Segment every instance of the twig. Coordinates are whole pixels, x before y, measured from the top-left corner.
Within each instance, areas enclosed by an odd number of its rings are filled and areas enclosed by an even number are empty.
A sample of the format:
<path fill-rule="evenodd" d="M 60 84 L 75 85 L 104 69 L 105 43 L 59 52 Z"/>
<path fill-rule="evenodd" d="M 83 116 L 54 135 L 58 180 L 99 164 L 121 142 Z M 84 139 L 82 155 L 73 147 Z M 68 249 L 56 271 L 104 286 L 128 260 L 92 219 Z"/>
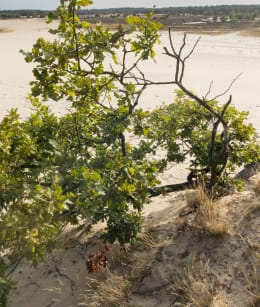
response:
<path fill-rule="evenodd" d="M 212 101 L 216 100 L 221 97 L 228 93 L 228 92 L 232 87 L 235 82 L 239 79 L 242 74 L 242 72 L 238 74 L 231 82 L 225 91 L 220 94 L 216 95 L 213 99 L 212 97 L 210 100 L 207 101 Z"/>
<path fill-rule="evenodd" d="M 204 100 L 206 100 L 211 91 L 214 81 L 212 80 L 210 83 L 209 88 L 205 96 L 204 95 Z"/>

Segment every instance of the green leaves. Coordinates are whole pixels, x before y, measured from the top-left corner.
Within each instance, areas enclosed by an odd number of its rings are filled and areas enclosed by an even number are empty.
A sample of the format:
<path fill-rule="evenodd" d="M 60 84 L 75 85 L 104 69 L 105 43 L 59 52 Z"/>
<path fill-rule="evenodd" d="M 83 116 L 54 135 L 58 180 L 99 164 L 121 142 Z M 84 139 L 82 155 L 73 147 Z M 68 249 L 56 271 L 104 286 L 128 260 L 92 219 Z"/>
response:
<path fill-rule="evenodd" d="M 130 25 L 132 25 L 137 32 L 136 36 L 138 40 L 132 40 L 131 45 L 131 49 L 137 57 L 140 53 L 143 60 L 147 60 L 149 57 L 154 58 L 156 54 L 153 48 L 154 44 L 160 42 L 159 37 L 158 31 L 161 29 L 162 25 L 158 22 L 154 22 L 153 19 L 154 15 L 152 13 L 146 15 L 145 18 L 134 16 L 128 16 L 125 21 Z"/>
<path fill-rule="evenodd" d="M 207 109 L 197 103 L 181 92 L 177 92 L 177 97 L 175 102 L 152 112 L 147 122 L 156 122 L 154 126 L 145 128 L 148 132 L 145 133 L 150 139 L 158 141 L 167 151 L 167 157 L 169 162 L 181 162 L 189 159 L 190 170 L 197 176 L 203 178 L 206 185 L 210 177 L 210 173 L 212 166 L 212 162 L 210 159 L 210 153 L 212 146 L 212 138 L 213 124 L 217 121 Z M 259 144 L 256 137 L 256 132 L 252 125 L 247 123 L 248 112 L 238 111 L 234 106 L 230 105 L 225 113 L 224 119 L 228 124 L 228 159 L 223 171 L 218 179 L 218 184 L 223 184 L 223 181 L 228 180 L 230 174 L 239 166 L 256 161 L 260 158 Z M 214 140 L 215 144 L 212 153 L 213 161 L 215 161 L 217 171 L 223 167 L 223 160 L 219 159 L 223 144 L 223 130 L 218 129 Z M 221 113 L 223 108 L 217 101 L 208 102 L 216 113 Z"/>
<path fill-rule="evenodd" d="M 6 306 L 7 302 L 8 295 L 11 289 L 12 284 L 6 280 L 2 278 L 1 277 L 1 273 L 0 271 L 0 305 L 2 306 Z M 0 262 L 0 266 L 1 268 L 1 264 Z"/>

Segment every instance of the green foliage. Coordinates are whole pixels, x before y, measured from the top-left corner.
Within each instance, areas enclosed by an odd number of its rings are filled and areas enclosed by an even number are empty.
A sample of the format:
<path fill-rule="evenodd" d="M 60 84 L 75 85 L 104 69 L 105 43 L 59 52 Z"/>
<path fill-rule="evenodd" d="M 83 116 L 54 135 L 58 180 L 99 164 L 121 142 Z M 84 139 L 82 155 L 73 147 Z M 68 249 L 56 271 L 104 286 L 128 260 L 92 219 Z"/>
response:
<path fill-rule="evenodd" d="M 6 306 L 8 296 L 9 292 L 11 289 L 11 284 L 7 281 L 1 278 L 1 275 L 0 277 L 0 306 Z"/>
<path fill-rule="evenodd" d="M 152 112 L 143 127 L 147 132 L 148 139 L 157 140 L 160 144 L 167 152 L 167 161 L 180 163 L 189 160 L 190 168 L 197 177 L 203 178 L 206 184 L 209 178 L 211 166 L 210 153 L 212 142 L 212 133 L 213 125 L 216 120 L 209 111 L 181 91 L 177 91 L 175 101 Z M 260 159 L 260 147 L 256 137 L 256 132 L 252 124 L 247 123 L 248 112 L 238 111 L 233 105 L 229 105 L 225 113 L 224 119 L 228 124 L 228 158 L 224 170 L 219 177 L 217 183 L 222 185 L 227 184 L 231 175 L 237 167 L 256 161 Z M 216 134 L 215 145 L 213 152 L 213 158 L 217 165 L 217 170 L 222 168 L 223 164 L 220 152 L 222 148 L 223 138 L 223 129 L 218 129 Z M 218 114 L 224 108 L 218 101 L 210 101 L 209 104 Z M 152 125 L 149 123 L 157 123 Z"/>
<path fill-rule="evenodd" d="M 23 52 L 27 62 L 34 62 L 33 72 L 36 79 L 32 82 L 31 100 L 34 110 L 27 119 L 21 120 L 16 110 L 12 110 L 5 116 L 0 124 L 0 184 L 1 188 L 0 205 L 0 252 L 6 255 L 11 268 L 19 258 L 26 258 L 37 264 L 55 245 L 57 236 L 67 223 L 78 224 L 83 222 L 92 224 L 101 221 L 107 221 L 107 231 L 104 237 L 111 242 L 118 240 L 121 244 L 133 240 L 140 230 L 142 221 L 141 214 L 144 203 L 149 202 L 149 188 L 159 183 L 156 177 L 158 171 L 157 162 L 145 158 L 149 152 L 143 152 L 139 159 L 136 154 L 141 149 L 127 142 L 125 134 L 133 131 L 133 119 L 136 115 L 135 110 L 144 87 L 137 85 L 132 75 L 138 63 L 154 56 L 153 47 L 159 37 L 156 31 L 160 26 L 148 20 L 151 16 L 134 24 L 132 30 L 125 31 L 121 28 L 113 33 L 99 25 L 93 27 L 78 18 L 74 10 L 91 3 L 88 1 L 62 1 L 57 13 L 60 17 L 60 23 L 57 29 L 50 31 L 57 37 L 51 42 L 39 38 L 30 52 Z M 41 101 L 50 100 L 62 100 L 70 104 L 70 113 L 57 118 Z M 135 55 L 136 65 L 127 63 L 128 57 Z M 137 33 L 135 40 L 129 39 L 129 34 L 134 31 Z M 105 60 L 110 59 L 109 69 Z"/>
<path fill-rule="evenodd" d="M 48 114 L 44 107 L 43 110 L 35 112 L 29 119 L 23 122 L 19 120 L 17 112 L 13 110 L 3 119 L 0 125 L 1 132 L 0 137 L 1 148 L 0 153 L 0 178 L 1 194 L 0 205 L 1 209 L 0 218 L 0 225 L 1 231 L 0 235 L 1 251 L 10 250 L 11 259 L 24 256 L 30 259 L 42 258 L 46 252 L 51 247 L 55 240 L 58 232 L 60 222 L 54 219 L 54 215 L 63 210 L 63 197 L 60 188 L 55 182 L 55 165 L 53 165 L 57 154 L 53 145 L 52 140 L 55 136 L 55 117 Z"/>

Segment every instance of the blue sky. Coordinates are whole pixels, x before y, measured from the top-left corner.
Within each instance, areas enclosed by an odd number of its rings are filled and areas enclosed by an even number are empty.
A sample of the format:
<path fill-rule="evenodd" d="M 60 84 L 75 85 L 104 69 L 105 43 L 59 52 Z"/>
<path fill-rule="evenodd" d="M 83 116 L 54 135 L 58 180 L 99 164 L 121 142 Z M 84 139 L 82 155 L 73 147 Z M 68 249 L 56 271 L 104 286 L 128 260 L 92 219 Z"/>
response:
<path fill-rule="evenodd" d="M 118 0 L 94 0 L 94 4 L 88 8 L 101 8 L 124 7 L 152 7 L 154 4 L 158 7 L 180 6 L 199 5 L 207 5 L 240 4 L 260 4 L 260 0 L 124 0 L 126 1 Z M 7 9 L 55 9 L 59 3 L 59 0 L 0 0 L 0 10 Z"/>

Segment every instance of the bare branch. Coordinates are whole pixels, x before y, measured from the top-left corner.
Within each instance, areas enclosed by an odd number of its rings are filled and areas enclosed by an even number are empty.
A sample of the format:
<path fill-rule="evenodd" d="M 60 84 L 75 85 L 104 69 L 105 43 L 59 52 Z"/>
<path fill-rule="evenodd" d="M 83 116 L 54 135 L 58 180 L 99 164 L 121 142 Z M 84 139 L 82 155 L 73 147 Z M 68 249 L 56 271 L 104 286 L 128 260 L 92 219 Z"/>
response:
<path fill-rule="evenodd" d="M 178 53 L 178 57 L 181 58 L 182 52 L 184 48 L 186 45 L 186 39 L 187 35 L 188 34 L 184 33 L 183 38 L 183 42 L 180 48 Z"/>
<path fill-rule="evenodd" d="M 129 110 L 129 114 L 133 114 L 132 113 L 134 109 L 138 104 L 140 98 L 147 85 L 143 85 L 141 89 L 139 91 L 135 100 L 135 102 L 131 106 Z"/>
<path fill-rule="evenodd" d="M 212 80 L 210 83 L 209 88 L 206 94 L 203 98 L 205 100 L 206 100 L 211 91 L 214 81 Z"/>
<path fill-rule="evenodd" d="M 226 111 L 228 107 L 232 101 L 232 94 L 231 96 L 230 94 L 229 99 L 224 106 L 222 110 L 221 115 L 223 118 L 225 111 L 226 113 Z"/>
<path fill-rule="evenodd" d="M 122 155 L 125 157 L 127 154 L 126 147 L 126 143 L 125 136 L 123 132 L 120 132 L 118 136 L 121 142 L 121 147 Z"/>
<path fill-rule="evenodd" d="M 177 53 L 174 47 L 174 45 L 172 39 L 171 29 L 169 26 L 168 30 L 168 34 L 171 48 L 174 56 L 177 56 Z"/>
<path fill-rule="evenodd" d="M 132 66 L 131 66 L 125 71 L 124 76 L 131 72 L 132 72 L 133 69 L 137 68 L 137 66 L 141 60 L 141 57 L 139 57 Z"/>
<path fill-rule="evenodd" d="M 238 74 L 231 82 L 225 91 L 220 94 L 217 95 L 213 98 L 207 101 L 211 101 L 216 100 L 221 97 L 228 93 L 229 91 L 232 87 L 235 82 L 239 79 L 242 74 L 242 72 Z"/>
<path fill-rule="evenodd" d="M 184 75 L 185 68 L 185 64 L 186 60 L 190 58 L 190 57 L 193 53 L 199 42 L 201 38 L 201 35 L 196 41 L 191 50 L 186 57 L 185 56 L 183 60 L 180 59 L 180 60 L 182 64 L 181 74 L 179 80 L 180 78 L 180 82 L 182 82 Z M 185 43 L 186 41 L 186 33 L 185 35 Z M 180 55 L 181 57 L 181 54 Z"/>
<path fill-rule="evenodd" d="M 174 58 L 175 59 L 176 59 L 176 55 L 173 54 L 168 51 L 170 50 L 166 49 L 168 48 L 164 46 L 163 48 L 165 52 L 165 54 L 169 56 Z"/>
<path fill-rule="evenodd" d="M 184 62 L 192 55 L 198 44 L 201 39 L 201 36 L 199 36 L 193 46 L 191 50 L 188 54 L 183 60 Z"/>

